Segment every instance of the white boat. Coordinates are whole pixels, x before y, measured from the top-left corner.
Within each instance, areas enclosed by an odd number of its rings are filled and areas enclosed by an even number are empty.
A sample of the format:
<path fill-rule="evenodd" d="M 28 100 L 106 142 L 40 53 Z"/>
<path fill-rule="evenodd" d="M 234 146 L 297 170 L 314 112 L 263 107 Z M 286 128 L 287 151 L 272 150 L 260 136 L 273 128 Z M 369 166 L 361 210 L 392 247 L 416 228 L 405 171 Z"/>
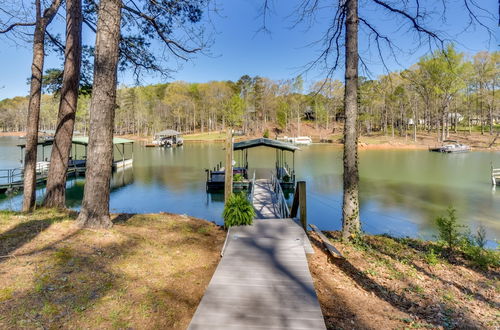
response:
<path fill-rule="evenodd" d="M 458 153 L 467 152 L 471 150 L 470 146 L 459 143 L 456 141 L 450 140 L 446 140 L 443 142 L 447 142 L 449 143 L 440 147 L 432 148 L 429 149 L 430 151 L 446 153 Z"/>
<path fill-rule="evenodd" d="M 151 144 L 145 146 L 152 146 L 150 147 L 159 146 L 163 147 L 182 146 L 183 144 L 183 140 L 181 136 L 181 133 L 174 130 L 167 130 L 156 133 L 154 136 L 154 138 Z"/>
<path fill-rule="evenodd" d="M 277 139 L 283 141 L 288 142 L 294 144 L 308 145 L 312 143 L 312 139 L 308 136 L 289 137 L 285 136 Z"/>

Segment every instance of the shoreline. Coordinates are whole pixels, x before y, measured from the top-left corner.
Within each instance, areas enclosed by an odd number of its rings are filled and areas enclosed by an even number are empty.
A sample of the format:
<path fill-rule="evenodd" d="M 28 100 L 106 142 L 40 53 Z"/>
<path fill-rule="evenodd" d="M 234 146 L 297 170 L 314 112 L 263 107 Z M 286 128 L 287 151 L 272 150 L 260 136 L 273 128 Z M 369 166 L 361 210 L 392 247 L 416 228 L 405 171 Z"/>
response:
<path fill-rule="evenodd" d="M 359 150 L 427 150 L 431 147 L 440 145 L 436 140 L 434 135 L 423 134 L 418 137 L 418 141 L 409 141 L 403 137 L 392 138 L 383 135 L 371 136 L 361 136 L 358 145 Z M 471 146 L 471 151 L 500 151 L 500 140 L 490 148 L 483 146 L 477 144 L 481 143 L 487 143 L 487 141 L 481 141 L 476 139 L 486 140 L 491 135 L 480 135 L 480 133 L 474 133 L 468 136 L 454 135 L 450 136 L 450 139 L 455 139 Z M 225 138 L 221 138 L 221 132 L 212 132 L 208 133 L 204 133 L 188 134 L 183 137 L 186 144 L 193 143 L 221 143 L 225 142 Z M 151 142 L 152 136 L 145 136 L 126 134 L 124 135 L 115 135 L 118 137 L 127 138 L 139 142 Z M 0 132 L 0 137 L 20 137 L 26 134 L 23 130 L 19 132 Z M 330 145 L 341 148 L 344 144 L 337 142 L 340 138 L 340 134 L 336 139 L 329 139 L 336 142 L 313 142 L 313 144 L 321 144 Z M 247 139 L 252 139 L 260 137 L 255 135 L 248 135 L 235 137 L 235 142 Z M 319 141 L 319 138 L 313 136 L 313 141 Z"/>

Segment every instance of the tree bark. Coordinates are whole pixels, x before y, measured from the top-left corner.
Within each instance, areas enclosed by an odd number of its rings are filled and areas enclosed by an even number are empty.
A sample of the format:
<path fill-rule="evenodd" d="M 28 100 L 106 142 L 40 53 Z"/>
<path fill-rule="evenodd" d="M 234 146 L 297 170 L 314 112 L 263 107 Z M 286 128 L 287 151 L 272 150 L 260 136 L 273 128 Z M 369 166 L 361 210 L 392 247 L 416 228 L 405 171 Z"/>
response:
<path fill-rule="evenodd" d="M 342 226 L 342 238 L 347 239 L 360 233 L 359 203 L 358 142 L 357 126 L 358 108 L 357 100 L 358 86 L 358 63 L 359 59 L 358 50 L 358 0 L 346 0 L 346 19 L 345 54 L 346 58 L 345 77 L 345 93 L 344 102 L 345 106 L 344 147 L 343 163 L 344 167 L 343 176 L 343 206 L 342 213 L 343 217 Z"/>
<path fill-rule="evenodd" d="M 110 228 L 112 224 L 109 213 L 110 184 L 113 156 L 113 127 L 116 104 L 116 95 L 118 50 L 120 34 L 120 25 L 122 0 L 101 0 L 99 7 L 99 14 L 97 26 L 94 66 L 94 82 L 90 108 L 90 126 L 85 189 L 81 210 L 76 222 L 80 227 L 103 228 Z"/>
<path fill-rule="evenodd" d="M 41 4 L 41 0 L 36 0 L 35 4 L 36 8 L 36 20 L 33 43 L 33 57 L 31 70 L 30 93 L 26 130 L 26 144 L 24 160 L 24 167 L 23 200 L 22 211 L 27 212 L 32 211 L 35 206 L 36 198 L 36 168 L 37 158 L 38 130 L 40 111 L 42 80 L 45 53 L 44 51 L 45 31 L 47 26 L 51 21 L 55 15 L 60 5 L 60 0 L 54 0 L 49 8 L 45 10 L 42 17 Z"/>
<path fill-rule="evenodd" d="M 51 158 L 45 198 L 44 202 L 44 206 L 48 207 L 65 208 L 65 203 L 66 181 L 69 159 L 72 145 L 72 139 L 74 127 L 75 117 L 77 107 L 80 75 L 81 53 L 81 33 L 82 19 L 81 0 L 66 0 L 66 33 L 65 60 L 60 104 L 59 105 L 58 122 L 51 154 Z"/>

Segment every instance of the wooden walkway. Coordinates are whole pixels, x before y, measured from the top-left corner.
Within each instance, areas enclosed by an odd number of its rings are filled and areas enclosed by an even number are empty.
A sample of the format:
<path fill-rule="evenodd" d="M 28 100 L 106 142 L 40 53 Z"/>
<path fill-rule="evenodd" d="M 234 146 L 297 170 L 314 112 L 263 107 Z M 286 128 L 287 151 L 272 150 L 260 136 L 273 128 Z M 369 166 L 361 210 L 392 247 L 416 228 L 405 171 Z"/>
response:
<path fill-rule="evenodd" d="M 305 254 L 313 252 L 312 248 L 305 232 L 294 220 L 271 218 L 275 211 L 271 202 L 265 204 L 265 201 L 273 201 L 272 188 L 261 180 L 254 196 L 255 207 L 266 219 L 256 219 L 253 225 L 230 228 L 222 258 L 192 319 L 189 329 L 326 329 Z"/>
<path fill-rule="evenodd" d="M 280 218 L 279 211 L 275 208 L 275 204 L 277 199 L 269 180 L 264 180 L 260 179 L 255 181 L 254 194 L 253 204 L 256 212 L 256 218 L 261 219 L 271 219 Z"/>

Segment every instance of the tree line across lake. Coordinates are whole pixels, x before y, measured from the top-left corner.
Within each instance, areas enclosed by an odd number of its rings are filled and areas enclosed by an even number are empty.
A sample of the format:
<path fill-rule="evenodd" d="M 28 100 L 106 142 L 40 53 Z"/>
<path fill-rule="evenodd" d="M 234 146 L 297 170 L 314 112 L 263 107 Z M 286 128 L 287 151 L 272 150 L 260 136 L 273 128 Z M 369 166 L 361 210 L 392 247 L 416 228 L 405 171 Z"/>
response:
<path fill-rule="evenodd" d="M 121 134 L 150 135 L 166 128 L 173 128 L 184 132 L 221 130 L 228 126 L 238 126 L 248 133 L 261 132 L 271 125 L 291 134 L 295 133 L 296 123 L 301 120 L 312 120 L 317 128 L 331 129 L 332 123 L 343 118 L 344 84 L 337 80 L 324 80 L 311 84 L 306 94 L 302 77 L 280 81 L 244 75 L 237 81 L 214 81 L 203 83 L 176 82 L 136 87 L 122 87 L 118 89 L 114 133 Z M 437 132 L 441 139 L 445 139 L 450 129 L 478 127 L 482 133 L 493 133 L 495 124 L 500 122 L 498 107 L 500 95 L 496 90 L 499 83 L 500 52 L 479 52 L 472 56 L 457 52 L 451 46 L 446 49 L 421 58 L 418 62 L 405 70 L 381 76 L 373 80 L 363 77 L 359 83 L 359 126 L 361 134 L 379 131 L 394 135 L 416 134 L 417 129 Z M 28 97 L 16 97 L 0 101 L 0 126 L 3 131 L 23 131 L 28 107 Z M 46 130 L 55 129 L 59 102 L 59 91 L 43 95 L 41 107 L 40 128 Z M 76 115 L 76 129 L 84 134 L 88 132 L 89 107 L 91 94 L 81 92 Z M 48 74 L 55 72 L 47 69 Z"/>

